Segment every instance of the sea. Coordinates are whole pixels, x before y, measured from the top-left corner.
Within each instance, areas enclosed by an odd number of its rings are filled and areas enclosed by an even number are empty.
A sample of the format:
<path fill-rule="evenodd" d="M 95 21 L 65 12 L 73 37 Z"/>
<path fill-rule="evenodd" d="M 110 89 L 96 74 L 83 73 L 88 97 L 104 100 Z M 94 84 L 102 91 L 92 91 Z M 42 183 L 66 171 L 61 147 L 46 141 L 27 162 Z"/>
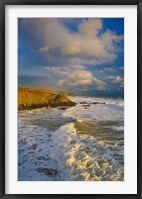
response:
<path fill-rule="evenodd" d="M 20 111 L 18 113 L 18 181 L 124 181 L 124 100 L 121 98 L 89 97 L 71 96 L 70 99 L 78 104 L 72 107 L 65 107 L 49 108 L 51 107 L 37 109 Z"/>

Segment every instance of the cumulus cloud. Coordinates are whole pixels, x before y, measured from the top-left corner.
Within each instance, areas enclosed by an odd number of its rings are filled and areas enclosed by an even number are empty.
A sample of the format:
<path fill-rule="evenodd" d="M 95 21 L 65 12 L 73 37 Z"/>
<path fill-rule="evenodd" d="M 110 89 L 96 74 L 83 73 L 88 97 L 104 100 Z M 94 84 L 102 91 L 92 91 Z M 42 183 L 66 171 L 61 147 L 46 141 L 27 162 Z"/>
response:
<path fill-rule="evenodd" d="M 37 78 L 37 82 L 42 85 L 55 89 L 64 90 L 80 91 L 95 90 L 101 90 L 116 89 L 118 86 L 122 90 L 124 86 L 123 75 L 123 59 L 121 47 L 123 51 L 123 36 L 119 35 L 115 32 L 110 31 L 107 27 L 111 28 L 113 24 L 109 27 L 104 20 L 96 18 L 92 19 L 74 18 L 24 18 L 20 18 L 18 23 L 19 33 L 19 46 L 21 45 L 21 50 L 19 50 L 19 64 L 21 73 L 35 75 L 45 75 L 47 79 Z M 30 56 L 25 56 L 25 52 Z M 119 68 L 118 64 L 121 64 Z M 107 77 L 108 75 L 112 76 Z"/>
<path fill-rule="evenodd" d="M 96 35 L 97 35 L 99 31 L 102 27 L 102 21 L 100 19 L 97 19 L 93 20 L 85 21 L 85 22 L 80 24 L 79 27 L 79 32 L 85 36 L 91 38 L 92 38 Z"/>
<path fill-rule="evenodd" d="M 76 65 L 72 66 L 57 67 L 56 66 L 52 67 L 45 67 L 46 70 L 53 75 L 58 79 L 59 77 L 59 79 L 57 82 L 57 86 L 62 87 L 66 87 L 74 89 L 83 89 L 83 90 L 87 88 L 92 88 L 100 90 L 104 90 L 106 87 L 106 83 L 96 78 L 92 73 L 92 72 L 86 69 L 85 66 L 79 65 Z"/>
<path fill-rule="evenodd" d="M 98 36 L 98 31 L 102 28 L 102 24 L 101 20 L 93 20 L 80 24 L 78 33 L 72 33 L 70 32 L 62 26 L 58 24 L 58 29 L 56 30 L 57 26 L 55 26 L 55 31 L 53 28 L 53 31 L 57 32 L 60 36 L 58 37 L 51 34 L 51 38 L 49 33 L 47 33 L 47 43 L 43 48 L 48 45 L 50 49 L 54 49 L 59 48 L 63 54 L 68 55 L 91 57 L 97 57 L 101 58 L 114 60 L 116 57 L 115 50 L 116 52 L 116 47 L 115 47 L 113 42 L 115 42 L 120 41 L 120 37 L 113 34 L 113 33 L 109 32 L 105 32 L 103 36 Z M 59 25 L 60 27 L 60 33 L 59 30 Z M 50 29 L 51 30 L 47 32 L 49 32 L 52 30 Z"/>
<path fill-rule="evenodd" d="M 117 83 L 122 83 L 124 81 L 123 78 L 122 78 L 119 76 L 110 76 L 107 78 L 110 82 L 114 83 L 119 84 Z"/>
<path fill-rule="evenodd" d="M 35 42 L 37 38 L 41 40 L 39 49 L 39 52 L 47 52 L 45 53 L 53 52 L 57 50 L 64 56 L 69 56 L 71 62 L 75 64 L 79 63 L 82 64 L 98 65 L 106 62 L 110 62 L 114 61 L 117 57 L 117 53 L 119 49 L 117 45 L 124 37 L 120 36 L 109 30 L 102 32 L 103 28 L 103 23 L 101 19 L 96 19 L 82 20 L 78 25 L 78 32 L 72 32 L 69 28 L 65 27 L 61 20 L 54 18 L 39 18 L 37 19 L 30 19 L 28 25 L 32 27 L 32 31 L 31 29 L 29 33 L 33 35 Z"/>

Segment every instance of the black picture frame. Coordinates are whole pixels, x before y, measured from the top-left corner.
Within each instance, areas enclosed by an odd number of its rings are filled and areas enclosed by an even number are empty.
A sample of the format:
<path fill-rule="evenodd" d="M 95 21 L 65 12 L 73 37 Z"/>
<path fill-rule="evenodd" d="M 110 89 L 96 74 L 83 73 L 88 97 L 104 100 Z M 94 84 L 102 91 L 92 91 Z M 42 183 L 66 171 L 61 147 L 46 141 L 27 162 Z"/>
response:
<path fill-rule="evenodd" d="M 137 160 L 138 158 L 137 167 L 137 194 L 97 194 L 83 195 L 81 194 L 76 197 L 79 197 L 101 199 L 108 199 L 112 198 L 117 199 L 142 199 L 142 186 L 141 182 L 142 176 L 141 170 L 142 165 L 142 161 L 141 159 L 142 155 L 141 150 L 142 152 L 142 124 L 141 120 L 142 116 L 142 87 L 141 88 L 142 82 L 142 52 L 142 0 L 86 0 L 88 1 L 80 0 L 67 0 L 69 1 L 61 0 L 0 0 L 0 198 L 4 199 L 5 198 L 44 198 L 63 198 L 67 197 L 74 198 L 75 196 L 74 194 L 70 195 L 65 195 L 59 194 L 61 195 L 39 194 L 29 194 L 31 195 L 25 194 L 9 194 L 11 195 L 5 193 L 5 148 L 6 147 L 5 140 L 5 120 L 6 122 L 5 113 L 6 103 L 5 105 L 6 98 L 5 93 L 5 79 L 6 81 L 5 74 L 5 54 L 6 56 L 5 47 L 5 6 L 8 5 L 137 5 L 137 72 L 137 110 L 137 114 L 138 118 L 137 123 L 138 128 L 137 133 Z"/>

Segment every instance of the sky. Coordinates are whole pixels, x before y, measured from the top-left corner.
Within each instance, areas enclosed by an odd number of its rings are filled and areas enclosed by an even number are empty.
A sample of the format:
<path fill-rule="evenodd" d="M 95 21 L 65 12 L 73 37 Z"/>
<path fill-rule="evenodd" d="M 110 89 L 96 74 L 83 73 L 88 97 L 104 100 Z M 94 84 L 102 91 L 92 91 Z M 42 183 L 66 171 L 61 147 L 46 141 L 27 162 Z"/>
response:
<path fill-rule="evenodd" d="M 21 86 L 48 88 L 46 89 L 69 91 L 81 95 L 88 95 L 92 96 L 99 95 L 108 95 L 120 96 L 124 94 L 124 18 L 19 18 L 18 21 L 18 85 Z"/>

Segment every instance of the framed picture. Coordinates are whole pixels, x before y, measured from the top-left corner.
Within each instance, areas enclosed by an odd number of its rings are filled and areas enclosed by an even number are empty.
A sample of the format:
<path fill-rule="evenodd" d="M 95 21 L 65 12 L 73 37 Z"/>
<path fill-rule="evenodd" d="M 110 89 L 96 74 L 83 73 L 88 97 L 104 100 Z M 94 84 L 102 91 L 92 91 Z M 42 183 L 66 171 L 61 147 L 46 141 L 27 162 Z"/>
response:
<path fill-rule="evenodd" d="M 54 198 L 77 194 L 86 197 L 103 198 L 126 198 L 141 199 L 141 193 L 141 116 L 141 67 L 141 42 L 142 2 L 133 0 L 107 1 L 100 0 L 88 1 L 41 1 L 7 0 L 0 1 L 1 25 L 1 54 L 0 77 L 1 82 L 0 93 L 0 113 L 1 117 L 0 146 L 0 190 L 1 198 L 32 197 L 49 197 Z"/>

